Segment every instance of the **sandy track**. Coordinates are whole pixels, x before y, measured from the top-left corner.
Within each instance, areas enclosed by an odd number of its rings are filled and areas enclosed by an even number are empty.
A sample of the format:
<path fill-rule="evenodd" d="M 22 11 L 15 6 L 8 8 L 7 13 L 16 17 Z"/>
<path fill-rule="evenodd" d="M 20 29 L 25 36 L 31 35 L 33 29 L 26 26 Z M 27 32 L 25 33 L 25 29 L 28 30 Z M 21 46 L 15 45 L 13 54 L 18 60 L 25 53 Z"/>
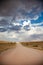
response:
<path fill-rule="evenodd" d="M 39 63 L 39 64 L 42 63 L 43 59 L 43 58 L 42 54 L 43 55 L 42 51 L 30 48 L 25 47 L 20 44 L 17 44 L 16 48 L 10 49 L 6 51 L 5 51 L 2 53 L 1 53 L 0 57 L 1 55 L 1 63 L 5 64 L 6 65 L 6 64 L 17 65 L 33 65 L 34 64 L 35 65 Z"/>

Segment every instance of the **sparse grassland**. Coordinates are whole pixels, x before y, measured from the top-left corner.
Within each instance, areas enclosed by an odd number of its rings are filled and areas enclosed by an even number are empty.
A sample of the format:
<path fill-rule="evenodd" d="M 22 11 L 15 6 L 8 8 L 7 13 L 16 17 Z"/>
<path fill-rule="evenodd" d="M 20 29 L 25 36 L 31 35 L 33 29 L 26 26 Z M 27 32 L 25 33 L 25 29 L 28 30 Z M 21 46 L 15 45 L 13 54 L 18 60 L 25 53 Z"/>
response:
<path fill-rule="evenodd" d="M 8 50 L 8 49 L 16 47 L 16 42 L 13 43 L 11 42 L 0 41 L 0 53 L 4 51 L 4 50 Z"/>
<path fill-rule="evenodd" d="M 41 42 L 18 42 L 21 44 L 26 47 L 31 48 L 42 50 L 43 50 L 43 41 L 39 41 Z M 0 41 L 0 53 L 11 48 L 15 48 L 16 46 L 16 42 L 12 42 L 4 41 Z"/>
<path fill-rule="evenodd" d="M 36 49 L 43 50 L 43 41 L 39 41 L 41 42 L 21 42 L 21 44 L 27 47 L 35 48 Z"/>

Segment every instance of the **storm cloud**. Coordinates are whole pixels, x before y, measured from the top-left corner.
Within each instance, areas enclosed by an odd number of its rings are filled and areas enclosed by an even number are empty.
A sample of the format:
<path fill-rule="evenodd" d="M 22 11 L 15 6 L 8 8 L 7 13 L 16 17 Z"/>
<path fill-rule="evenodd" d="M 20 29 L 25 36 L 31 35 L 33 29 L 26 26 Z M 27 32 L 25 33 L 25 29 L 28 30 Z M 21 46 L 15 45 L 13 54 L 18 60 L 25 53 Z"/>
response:
<path fill-rule="evenodd" d="M 4 40 L 17 41 L 28 41 L 35 40 L 39 40 L 40 37 L 40 40 L 43 40 L 43 1 L 41 0 L 0 0 L 0 40 Z M 18 40 L 18 38 L 19 38 L 19 39 Z"/>

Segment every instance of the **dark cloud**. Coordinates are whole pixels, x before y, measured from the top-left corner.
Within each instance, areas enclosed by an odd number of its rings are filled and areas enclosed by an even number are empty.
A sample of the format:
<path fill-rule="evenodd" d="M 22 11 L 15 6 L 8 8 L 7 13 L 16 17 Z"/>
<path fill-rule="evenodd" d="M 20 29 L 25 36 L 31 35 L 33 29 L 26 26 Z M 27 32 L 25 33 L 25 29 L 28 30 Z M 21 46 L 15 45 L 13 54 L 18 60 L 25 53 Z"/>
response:
<path fill-rule="evenodd" d="M 17 26 L 19 25 L 15 25 L 7 28 L 11 31 L 13 30 L 14 31 L 20 31 L 22 26 L 21 25 Z"/>
<path fill-rule="evenodd" d="M 13 31 L 16 32 L 14 31 L 19 32 L 21 30 L 22 26 L 23 25 L 13 25 L 12 23 L 10 24 L 1 24 L 0 27 L 0 33 L 3 32 L 7 32 L 5 31 L 9 32 Z"/>
<path fill-rule="evenodd" d="M 5 1 L 1 1 L 2 4 L 0 5 L 0 14 L 1 16 L 10 16 L 10 15 L 14 15 L 16 13 L 17 5 L 19 4 L 16 2 L 16 0 L 5 0 Z M 17 5 L 16 5 L 17 4 Z"/>
<path fill-rule="evenodd" d="M 25 25 L 27 26 L 24 26 L 24 29 L 27 31 L 31 30 L 29 25 Z"/>
<path fill-rule="evenodd" d="M 17 26 L 19 25 L 14 25 L 10 24 L 12 25 L 10 25 L 5 26 L 4 24 L 4 26 L 0 28 L 0 32 L 11 31 L 16 31 L 16 32 L 21 30 L 22 26 L 21 25 Z"/>
<path fill-rule="evenodd" d="M 21 30 L 22 25 L 15 25 L 13 24 L 15 20 L 14 20 L 10 17 L 0 17 L 0 32 L 9 31 L 17 31 Z M 16 23 L 15 22 L 15 24 L 16 24 Z M 5 28 L 6 28 L 6 29 L 5 30 Z"/>
<path fill-rule="evenodd" d="M 0 17 L 0 32 L 3 31 L 3 32 L 8 30 L 8 27 L 12 26 L 11 25 L 11 17 Z"/>
<path fill-rule="evenodd" d="M 0 22 L 0 26 L 4 26 L 9 25 L 9 24 L 8 20 L 2 19 Z"/>
<path fill-rule="evenodd" d="M 33 34 L 32 36 L 31 34 L 31 39 L 35 40 L 40 39 L 40 40 L 43 39 L 43 34 Z"/>
<path fill-rule="evenodd" d="M 5 1 L 5 0 L 2 0 L 2 1 L 1 0 L 0 1 L 3 5 L 0 6 L 0 16 L 5 16 L 6 15 L 6 16 L 13 16 L 13 19 L 9 18 L 6 17 L 1 20 L 0 20 L 0 26 L 3 26 L 4 29 L 6 27 L 7 30 L 16 30 L 16 31 L 19 31 L 21 29 L 22 26 L 20 24 L 19 26 L 16 25 L 16 26 L 15 25 L 13 26 L 12 23 L 14 23 L 14 22 L 19 22 L 19 21 L 16 21 L 16 17 L 19 17 L 20 15 L 21 19 L 23 18 L 23 19 L 26 18 L 27 20 L 29 18 L 31 19 L 34 18 L 35 15 L 39 15 L 41 11 L 42 8 L 41 8 L 41 4 L 39 3 L 39 1 L 36 0 L 7 0 Z M 30 30 L 29 25 L 24 26 L 24 29 L 27 30 L 27 31 Z M 38 4 L 36 5 L 36 4 Z M 22 17 L 21 16 L 22 16 Z M 20 18 L 19 18 L 20 19 Z M 2 30 L 2 29 L 1 29 Z"/>
<path fill-rule="evenodd" d="M 4 32 L 8 30 L 5 28 L 0 28 L 0 32 Z"/>
<path fill-rule="evenodd" d="M 42 41 L 43 39 L 43 34 L 32 34 L 34 35 L 27 36 L 23 41 L 27 40 L 25 41 L 29 42 L 27 41 L 33 41 L 37 40 Z"/>
<path fill-rule="evenodd" d="M 8 1 L 9 0 L 7 0 L 0 0 L 0 5 L 6 4 L 4 3 Z"/>
<path fill-rule="evenodd" d="M 37 40 L 37 39 L 43 40 L 43 34 L 41 34 L 43 31 L 40 31 L 42 28 L 41 29 L 39 28 L 39 32 L 37 32 L 34 34 L 35 31 L 36 31 L 35 28 L 31 26 L 31 30 L 29 25 L 31 24 L 25 25 L 27 23 L 23 24 L 23 22 L 27 20 L 28 23 L 28 20 L 30 20 L 30 23 L 31 23 L 31 20 L 33 20 L 33 23 L 37 21 L 37 24 L 38 22 L 42 21 L 43 18 L 43 16 L 42 16 L 43 14 L 42 11 L 43 11 L 43 4 L 42 3 L 43 3 L 43 1 L 42 0 L 0 0 L 0 39 L 4 39 L 4 40 L 12 40 L 12 41 L 30 41 L 30 40 Z M 17 32 L 16 34 L 15 34 L 15 31 Z M 37 33 L 40 33 L 40 34 L 37 34 Z M 23 25 L 25 25 L 24 27 Z M 20 31 L 19 33 L 18 31 Z M 15 35 L 15 37 L 13 37 Z M 38 19 L 36 20 L 36 19 Z M 16 24 L 18 24 L 16 25 Z M 38 31 L 38 29 L 37 30 Z M 24 31 L 24 30 L 26 30 Z M 4 34 L 4 33 L 6 33 Z M 16 35 L 17 34 L 17 36 Z M 1 37 L 1 36 L 3 36 Z M 4 37 L 6 37 L 4 38 Z M 7 38 L 7 37 L 9 37 Z M 42 14 L 41 14 L 42 13 Z M 41 16 L 40 16 L 41 15 Z M 11 17 L 10 16 L 11 16 Z M 1 18 L 2 17 L 2 18 Z M 38 17 L 38 18 L 37 18 Z M 34 19 L 34 20 L 33 20 Z M 38 20 L 39 19 L 39 20 Z M 34 20 L 35 20 L 35 21 Z M 22 29 L 22 30 L 21 30 Z M 34 29 L 34 30 L 33 29 Z M 41 32 L 41 33 L 40 32 Z M 2 33 L 2 34 L 1 34 Z M 16 38 L 15 38 L 16 37 Z M 10 39 L 11 38 L 11 39 Z"/>
<path fill-rule="evenodd" d="M 0 15 L 3 16 L 8 16 L 13 15 L 11 16 L 16 16 L 18 12 L 16 11 L 20 8 L 24 8 L 22 9 L 28 10 L 37 4 L 38 5 L 39 4 L 40 5 L 39 1 L 35 0 L 0 0 L 0 3 L 2 3 L 0 7 Z"/>
<path fill-rule="evenodd" d="M 42 3 L 43 3 L 43 0 L 36 0 L 38 1 Z"/>
<path fill-rule="evenodd" d="M 29 9 L 25 8 L 26 9 L 20 8 L 19 7 L 18 13 L 20 13 L 23 18 L 29 19 L 30 17 L 30 19 L 34 18 L 34 16 L 38 15 L 39 17 L 41 10 L 42 12 L 42 8 L 41 4 L 37 4 L 37 5 L 32 6 L 34 7 L 30 6 L 33 8 Z M 19 16 L 19 15 L 18 14 L 18 16 Z"/>

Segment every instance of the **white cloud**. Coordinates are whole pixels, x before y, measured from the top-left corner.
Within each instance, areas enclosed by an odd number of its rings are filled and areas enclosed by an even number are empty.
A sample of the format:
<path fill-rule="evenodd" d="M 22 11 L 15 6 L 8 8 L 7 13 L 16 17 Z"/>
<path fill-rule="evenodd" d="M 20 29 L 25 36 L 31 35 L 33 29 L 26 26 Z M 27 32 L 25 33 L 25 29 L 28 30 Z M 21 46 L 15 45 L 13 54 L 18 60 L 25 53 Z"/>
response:
<path fill-rule="evenodd" d="M 24 30 L 24 29 L 20 30 L 20 32 L 17 33 L 17 32 L 14 31 L 11 31 L 11 32 L 2 32 L 2 33 L 0 32 L 0 38 L 3 38 L 3 39 L 6 38 L 7 40 L 16 41 L 17 42 L 17 41 L 29 41 L 29 40 L 32 41 L 32 40 L 39 40 L 39 37 L 40 37 L 40 40 L 43 40 L 43 37 L 42 36 L 43 36 L 43 27 L 40 26 L 40 27 L 35 27 L 35 28 L 34 27 L 31 27 L 30 31 L 26 31 L 26 30 Z M 42 36 L 40 36 L 42 34 Z M 34 37 L 34 36 L 36 36 Z M 35 37 L 37 37 L 35 38 Z"/>
<path fill-rule="evenodd" d="M 0 38 L 3 38 L 1 37 L 10 39 L 13 38 L 11 39 L 16 38 L 17 38 L 17 36 L 16 32 L 13 31 L 9 32 L 0 32 Z"/>
<path fill-rule="evenodd" d="M 21 25 L 18 21 L 18 23 L 13 22 L 15 23 L 11 23 L 16 26 L 17 24 L 18 26 Z"/>
<path fill-rule="evenodd" d="M 43 22 L 39 22 L 41 23 L 32 24 L 32 26 L 37 26 L 35 27 L 42 25 L 43 23 Z"/>
<path fill-rule="evenodd" d="M 23 26 L 30 25 L 31 23 L 29 19 L 28 21 L 24 21 L 23 24 Z"/>
<path fill-rule="evenodd" d="M 40 40 L 43 40 L 43 37 L 42 36 L 43 36 L 43 26 L 38 26 L 43 24 L 43 22 L 40 23 L 37 23 L 37 24 L 31 24 L 31 20 L 37 20 L 39 18 L 39 14 L 41 10 L 43 8 L 41 7 L 41 3 L 37 2 L 37 1 L 34 1 L 34 2 L 33 1 L 31 2 L 30 1 L 26 1 L 25 2 L 23 1 L 22 3 L 21 1 L 18 1 L 17 2 L 15 1 L 15 2 L 12 2 L 12 4 L 10 3 L 10 6 L 12 6 L 11 8 L 9 8 L 9 9 L 11 9 L 11 10 L 9 10 L 9 12 L 3 12 L 2 16 L 3 14 L 6 13 L 6 15 L 13 15 L 13 16 L 6 16 L 6 17 L 3 16 L 2 17 L 0 16 L 0 21 L 3 19 L 7 20 L 8 24 L 6 23 L 6 26 L 8 25 L 9 27 L 7 27 L 7 31 L 6 32 L 0 32 L 0 39 L 13 40 L 13 41 L 27 41 L 27 40 L 39 40 L 39 38 L 37 38 L 36 39 L 32 37 L 32 35 L 36 35 L 36 36 L 39 35 L 40 36 Z M 23 27 L 27 25 L 29 25 L 30 29 L 29 31 L 26 31 Z M 19 32 L 17 31 L 16 26 L 22 25 L 22 28 L 19 29 Z M 22 19 L 24 22 L 23 22 L 23 25 L 19 23 Z M 2 26 L 0 26 L 0 28 L 3 28 L 4 26 L 2 25 L 2 23 L 0 23 Z M 18 12 L 18 8 L 21 12 Z M 15 6 L 12 6 L 13 3 Z M 8 25 L 9 24 L 11 23 L 11 25 Z M 15 29 L 17 32 L 14 31 Z M 15 5 L 16 3 L 17 5 Z M 26 20 L 28 20 L 27 22 Z M 16 21 L 17 23 L 15 23 Z M 15 28 L 13 26 L 15 26 Z M 8 28 L 10 28 L 9 30 Z M 11 30 L 12 28 L 13 30 Z M 42 34 L 42 36 L 40 36 Z M 5 23 L 4 23 L 5 26 Z M 36 5 L 36 4 L 38 4 Z M 12 7 L 14 7 L 12 8 Z M 8 10 L 8 8 L 7 9 Z M 14 20 L 13 19 L 14 18 Z M 1 12 L 0 12 L 1 13 Z M 32 16 L 33 15 L 33 16 Z M 14 16 L 14 17 L 13 17 Z M 24 20 L 25 20 L 25 21 Z M 6 27 L 5 27 L 6 28 Z M 14 29 L 13 29 L 14 28 Z"/>
<path fill-rule="evenodd" d="M 33 19 L 34 20 L 36 20 L 40 17 L 37 15 L 35 15 Z"/>
<path fill-rule="evenodd" d="M 14 41 L 24 41 L 31 40 L 29 41 L 34 40 L 39 40 L 39 38 L 40 36 L 40 40 L 43 40 L 43 36 L 42 38 L 43 35 L 43 26 L 37 26 L 43 24 L 43 22 L 35 24 L 31 24 L 31 21 L 29 20 L 26 21 L 26 19 L 23 23 L 21 30 L 19 32 L 11 31 L 7 32 L 9 31 L 4 32 L 0 32 L 0 40 L 3 39 Z M 24 28 L 23 27 L 27 25 L 31 26 L 30 27 L 30 30 L 28 31 L 24 30 Z M 19 26 L 20 25 L 19 21 L 18 23 L 12 22 L 13 25 L 18 25 Z M 38 38 L 34 38 L 34 35 L 38 35 L 39 37 L 35 36 Z M 42 36 L 39 35 L 41 35 L 42 33 Z M 35 26 L 35 27 L 34 28 L 34 26 Z M 32 35 L 33 35 L 33 36 L 32 37 Z"/>

